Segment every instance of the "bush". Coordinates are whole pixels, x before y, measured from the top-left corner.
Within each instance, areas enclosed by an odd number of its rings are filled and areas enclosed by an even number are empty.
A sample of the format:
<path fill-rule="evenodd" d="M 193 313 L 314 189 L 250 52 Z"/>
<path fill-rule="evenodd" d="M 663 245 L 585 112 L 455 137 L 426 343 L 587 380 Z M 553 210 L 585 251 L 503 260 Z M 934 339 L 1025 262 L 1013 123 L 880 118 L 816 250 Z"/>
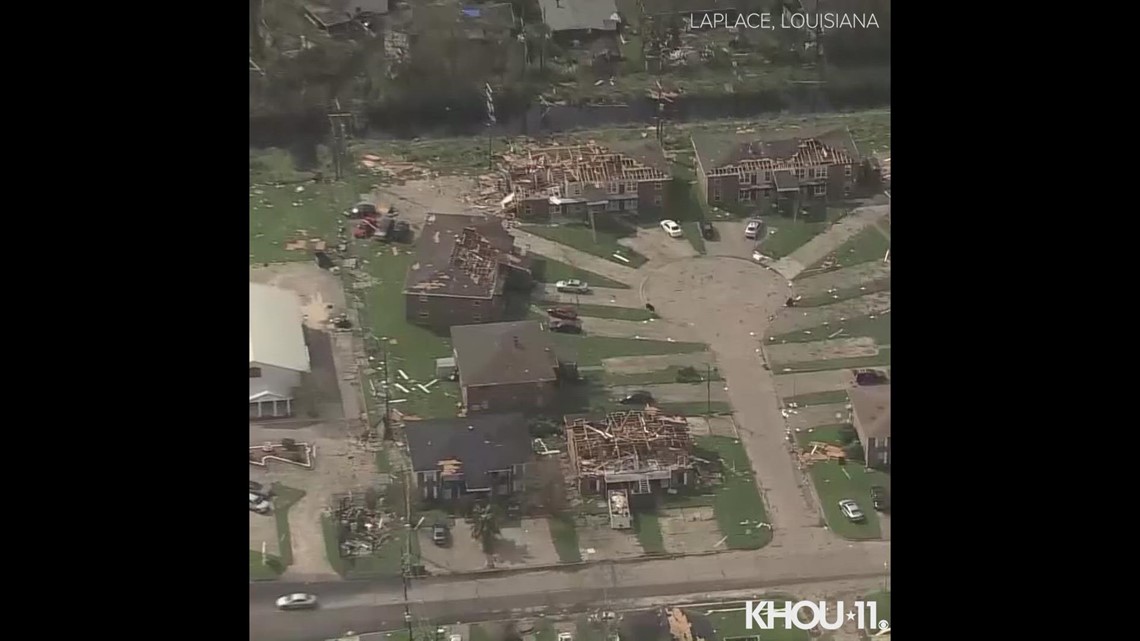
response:
<path fill-rule="evenodd" d="M 281 442 L 282 447 L 287 451 L 296 451 L 297 447 L 295 440 L 291 438 L 284 438 Z"/>
<path fill-rule="evenodd" d="M 676 379 L 678 383 L 688 383 L 703 382 L 703 377 L 694 366 L 686 366 L 680 368 L 677 372 Z"/>
<path fill-rule="evenodd" d="M 848 460 L 860 462 L 865 462 L 865 453 L 862 444 L 856 440 L 853 444 L 847 445 L 844 449 L 845 455 Z"/>

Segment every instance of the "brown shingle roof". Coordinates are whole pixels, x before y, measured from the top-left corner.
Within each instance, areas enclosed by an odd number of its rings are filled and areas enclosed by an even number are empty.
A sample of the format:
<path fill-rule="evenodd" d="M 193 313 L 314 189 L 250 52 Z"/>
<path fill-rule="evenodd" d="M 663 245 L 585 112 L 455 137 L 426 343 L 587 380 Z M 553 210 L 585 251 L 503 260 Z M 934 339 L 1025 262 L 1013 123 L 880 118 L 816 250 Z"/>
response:
<path fill-rule="evenodd" d="M 523 383 L 556 380 L 557 361 L 550 338 L 537 320 L 456 326 L 450 329 L 461 386 Z"/>
<path fill-rule="evenodd" d="M 861 441 L 865 444 L 868 437 L 883 439 L 890 436 L 890 411 L 891 385 L 883 385 L 855 387 L 847 392 L 850 399 L 855 417 L 855 426 Z"/>
<path fill-rule="evenodd" d="M 859 151 L 849 130 L 845 129 L 836 129 L 819 132 L 800 132 L 794 136 L 789 136 L 785 133 L 774 133 L 767 136 L 763 135 L 745 142 L 739 142 L 740 136 L 722 134 L 696 135 L 692 137 L 695 149 L 706 172 L 714 169 L 737 164 L 743 160 L 760 159 L 787 160 L 794 156 L 800 149 L 801 143 L 813 140 L 830 149 L 845 152 L 854 163 L 860 160 Z"/>
<path fill-rule="evenodd" d="M 502 291 L 505 280 L 500 272 L 502 266 L 524 267 L 524 261 L 511 253 L 514 242 L 513 237 L 503 228 L 501 220 L 465 215 L 429 214 L 417 243 L 415 257 L 406 277 L 405 294 L 438 295 L 489 298 Z"/>

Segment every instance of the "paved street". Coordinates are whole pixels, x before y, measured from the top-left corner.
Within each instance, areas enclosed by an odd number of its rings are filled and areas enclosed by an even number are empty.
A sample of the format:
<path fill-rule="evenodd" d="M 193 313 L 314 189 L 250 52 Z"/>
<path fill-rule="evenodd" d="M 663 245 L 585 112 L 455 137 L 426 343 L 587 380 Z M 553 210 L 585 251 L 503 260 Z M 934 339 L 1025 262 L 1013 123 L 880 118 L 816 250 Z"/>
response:
<path fill-rule="evenodd" d="M 835 543 L 823 551 L 790 542 L 783 546 L 774 545 L 757 552 L 734 552 L 708 557 L 694 557 L 620 564 L 596 564 L 574 571 L 543 571 L 516 573 L 482 579 L 440 577 L 414 582 L 408 596 L 414 616 L 441 622 L 488 619 L 507 615 L 510 611 L 543 607 L 574 610 L 615 600 L 754 589 L 770 589 L 803 584 L 884 577 L 890 544 L 879 542 L 861 544 Z M 362 632 L 397 628 L 403 624 L 403 592 L 399 582 L 336 582 L 322 583 L 255 583 L 250 586 L 250 639 L 256 641 L 322 641 L 351 631 Z M 322 598 L 322 608 L 309 612 L 277 612 L 272 605 L 277 596 L 294 591 L 313 592 Z"/>

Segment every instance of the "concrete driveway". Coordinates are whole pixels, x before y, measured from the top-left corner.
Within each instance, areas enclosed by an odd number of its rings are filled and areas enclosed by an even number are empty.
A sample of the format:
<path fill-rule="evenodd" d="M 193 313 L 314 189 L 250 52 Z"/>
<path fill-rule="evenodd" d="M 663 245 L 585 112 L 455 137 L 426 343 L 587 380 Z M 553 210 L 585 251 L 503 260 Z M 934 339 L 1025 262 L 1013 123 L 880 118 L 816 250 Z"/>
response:
<path fill-rule="evenodd" d="M 570 305 L 577 304 L 601 305 L 636 308 L 645 308 L 637 289 L 592 288 L 590 293 L 577 295 L 569 293 L 558 292 L 554 284 L 541 284 L 534 292 L 534 300 L 538 300 Z"/>

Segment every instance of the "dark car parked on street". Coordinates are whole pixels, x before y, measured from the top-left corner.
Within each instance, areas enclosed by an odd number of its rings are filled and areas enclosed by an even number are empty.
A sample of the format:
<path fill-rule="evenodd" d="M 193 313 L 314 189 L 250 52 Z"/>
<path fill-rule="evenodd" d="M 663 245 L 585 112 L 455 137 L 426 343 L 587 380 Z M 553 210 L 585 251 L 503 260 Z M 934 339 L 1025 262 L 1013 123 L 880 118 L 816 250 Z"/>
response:
<path fill-rule="evenodd" d="M 707 240 L 714 240 L 716 233 L 714 226 L 711 222 L 700 222 L 700 229 L 702 237 Z"/>
<path fill-rule="evenodd" d="M 649 405 L 654 403 L 654 399 L 652 395 L 649 391 L 639 390 L 630 393 L 619 400 L 619 403 L 625 405 Z"/>
<path fill-rule="evenodd" d="M 878 486 L 872 486 L 870 489 L 871 496 L 874 509 L 881 512 L 889 512 L 890 507 L 889 496 L 885 488 Z"/>
<path fill-rule="evenodd" d="M 431 534 L 433 543 L 438 546 L 446 546 L 449 540 L 450 533 L 446 524 L 438 523 L 432 526 Z"/>

